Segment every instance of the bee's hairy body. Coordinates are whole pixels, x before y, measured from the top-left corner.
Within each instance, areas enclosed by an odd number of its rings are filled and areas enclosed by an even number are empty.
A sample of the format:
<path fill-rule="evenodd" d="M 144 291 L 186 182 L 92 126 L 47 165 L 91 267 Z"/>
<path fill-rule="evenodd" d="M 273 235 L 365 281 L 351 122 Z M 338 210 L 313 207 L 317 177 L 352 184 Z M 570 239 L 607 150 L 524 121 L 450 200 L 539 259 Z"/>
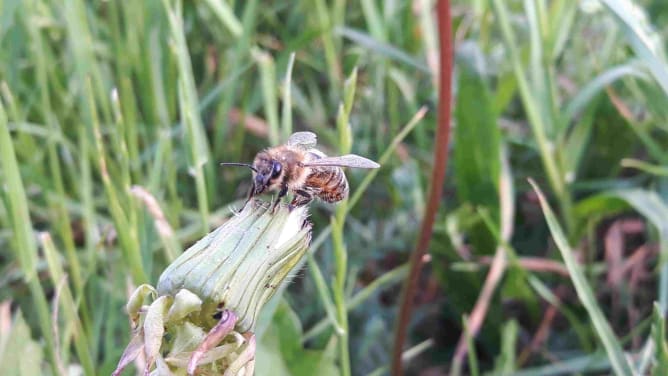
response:
<path fill-rule="evenodd" d="M 340 156 L 328 157 L 323 153 L 315 148 L 317 141 L 317 136 L 311 132 L 306 131 L 293 133 L 288 139 L 286 144 L 266 149 L 257 154 L 252 164 L 231 162 L 225 162 L 220 165 L 232 165 L 249 167 L 253 172 L 253 179 L 247 202 L 255 196 L 267 191 L 277 190 L 278 195 L 274 203 L 274 208 L 288 192 L 293 192 L 293 198 L 289 206 L 295 207 L 305 205 L 317 198 L 329 203 L 334 203 L 345 199 L 348 195 L 349 189 L 348 182 L 344 173 L 342 167 L 369 169 L 380 168 L 379 164 L 373 161 L 355 154 L 348 154 Z"/>
<path fill-rule="evenodd" d="M 294 197 L 291 203 L 292 206 L 301 206 L 307 204 L 316 197 L 328 203 L 333 203 L 343 200 L 348 196 L 349 188 L 348 183 L 342 168 L 334 166 L 327 166 L 307 167 L 302 164 L 315 160 L 326 157 L 323 153 L 316 149 L 305 150 L 287 145 L 276 146 L 258 153 L 253 163 L 258 172 L 254 174 L 254 188 L 251 192 L 251 196 L 262 193 L 266 190 L 279 190 L 279 199 L 289 191 L 293 193 Z M 272 172 L 278 162 L 281 167 L 278 173 Z M 270 176 L 268 180 L 262 180 L 266 175 Z"/>

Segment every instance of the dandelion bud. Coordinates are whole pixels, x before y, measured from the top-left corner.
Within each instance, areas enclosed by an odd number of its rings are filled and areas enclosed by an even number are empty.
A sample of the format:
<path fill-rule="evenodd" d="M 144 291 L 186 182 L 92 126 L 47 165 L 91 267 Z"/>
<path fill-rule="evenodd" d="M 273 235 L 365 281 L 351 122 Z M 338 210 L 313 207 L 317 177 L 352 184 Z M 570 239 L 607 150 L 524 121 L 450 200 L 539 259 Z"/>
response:
<path fill-rule="evenodd" d="M 180 369 L 192 374 L 201 369 L 233 375 L 254 369 L 255 338 L 252 333 L 260 310 L 300 262 L 311 240 L 311 226 L 307 219 L 307 208 L 301 207 L 291 210 L 281 204 L 274 210 L 264 203 L 254 200 L 247 204 L 242 211 L 197 242 L 177 258 L 160 276 L 157 286 L 157 297 L 149 307 L 139 310 L 143 297 L 155 296 L 151 286 L 142 286 L 140 291 L 134 294 L 128 312 L 133 319 L 140 321 L 135 337 L 124 353 L 114 374 L 120 374 L 123 368 L 143 351 L 147 361 L 146 372 L 157 363 L 156 374 L 168 369 L 172 372 Z M 170 341 L 164 341 L 165 334 L 169 334 Z"/>

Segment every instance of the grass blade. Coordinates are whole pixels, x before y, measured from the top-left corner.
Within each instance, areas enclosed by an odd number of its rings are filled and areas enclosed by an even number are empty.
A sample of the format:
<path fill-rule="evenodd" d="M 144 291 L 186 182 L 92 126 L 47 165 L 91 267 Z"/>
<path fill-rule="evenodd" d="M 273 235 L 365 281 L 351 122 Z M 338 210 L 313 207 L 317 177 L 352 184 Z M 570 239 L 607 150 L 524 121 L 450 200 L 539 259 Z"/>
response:
<path fill-rule="evenodd" d="M 163 0 L 163 4 L 168 16 L 171 33 L 175 46 L 174 52 L 177 58 L 179 82 L 179 105 L 181 112 L 182 122 L 185 126 L 188 138 L 188 148 L 190 152 L 190 168 L 195 178 L 198 206 L 200 217 L 201 233 L 205 235 L 208 231 L 207 221 L 209 214 L 208 201 L 204 167 L 209 161 L 209 148 L 204 131 L 203 125 L 199 116 L 197 93 L 189 54 L 185 39 L 181 9 L 181 1 L 176 1 L 176 5 L 172 7 L 169 0 Z"/>
<path fill-rule="evenodd" d="M 642 69 L 638 66 L 637 61 L 610 68 L 603 72 L 584 86 L 567 104 L 565 110 L 565 115 L 566 119 L 572 119 L 584 109 L 590 102 L 593 98 L 607 87 L 616 81 L 625 77 L 633 77 L 645 80 L 649 78 Z"/>
<path fill-rule="evenodd" d="M 427 107 L 423 105 L 394 138 L 390 144 L 378 160 L 378 162 L 381 166 L 388 162 L 393 153 L 404 138 L 417 126 L 427 113 Z M 362 197 L 369 185 L 378 174 L 379 169 L 374 169 L 367 173 L 365 177 L 359 185 L 354 194 L 350 198 L 346 206 L 347 210 L 350 211 L 358 202 Z"/>
<path fill-rule="evenodd" d="M 272 146 L 277 146 L 279 143 L 279 129 L 278 110 L 276 88 L 276 71 L 274 61 L 270 54 L 258 49 L 253 49 L 252 55 L 259 67 L 260 73 L 264 112 L 269 126 L 269 140 Z"/>
<path fill-rule="evenodd" d="M 141 250 L 135 226 L 132 226 L 130 217 L 123 208 L 123 197 L 127 194 L 116 188 L 113 183 L 108 169 L 107 154 L 104 145 L 100 128 L 100 124 L 93 96 L 92 86 L 88 80 L 87 90 L 84 94 L 88 94 L 87 110 L 89 114 L 91 123 L 90 126 L 94 135 L 98 168 L 104 187 L 105 192 L 108 200 L 109 210 L 112 216 L 117 232 L 122 251 L 125 259 L 126 266 L 130 269 L 134 282 L 138 284 L 147 282 L 148 280 L 143 268 L 141 256 Z"/>
<path fill-rule="evenodd" d="M 336 32 L 340 35 L 365 48 L 378 54 L 403 63 L 425 73 L 431 74 L 430 69 L 422 62 L 396 47 L 378 40 L 361 31 L 346 27 L 337 27 Z"/>
<path fill-rule="evenodd" d="M 336 309 L 333 302 L 326 283 L 319 266 L 318 265 L 313 257 L 312 253 L 309 252 L 307 256 L 308 269 L 316 285 L 316 287 L 324 307 L 327 317 L 328 322 L 334 326 L 337 335 L 343 335 L 343 330 L 337 322 Z"/>
<path fill-rule="evenodd" d="M 605 317 L 585 276 L 578 263 L 563 231 L 539 187 L 530 179 L 531 184 L 538 196 L 546 220 L 551 233 L 556 244 L 561 253 L 579 298 L 586 309 L 600 339 L 607 353 L 613 369 L 617 375 L 633 375 L 631 369 L 626 359 L 622 348 Z"/>
<path fill-rule="evenodd" d="M 86 375 L 94 375 L 95 373 L 92 359 L 82 323 L 77 314 L 77 305 L 74 299 L 68 284 L 65 283 L 61 291 L 61 305 L 64 315 L 64 321 L 75 326 L 73 332 L 75 349 Z M 59 259 L 58 253 L 49 233 L 41 233 L 40 239 L 46 258 L 53 285 L 58 285 L 66 276 Z"/>
<path fill-rule="evenodd" d="M 51 330 L 48 305 L 44 291 L 37 277 L 37 249 L 31 225 L 31 219 L 29 214 L 26 195 L 15 154 L 12 140 L 7 125 L 7 119 L 4 107 L 0 102 L 0 164 L 2 168 L 4 179 L 4 188 L 2 193 L 5 199 L 6 206 L 15 240 L 12 249 L 29 288 L 34 304 L 33 309 L 37 311 L 41 333 L 46 342 L 46 351 L 51 363 L 52 371 L 57 375 L 58 369 L 55 359 L 54 348 L 54 340 Z"/>
<path fill-rule="evenodd" d="M 346 308 L 349 312 L 363 303 L 381 289 L 387 286 L 398 282 L 404 278 L 408 271 L 408 264 L 404 264 L 385 273 L 376 279 L 374 281 L 351 297 L 346 303 Z M 317 323 L 303 335 L 302 342 L 306 342 L 326 329 L 332 322 L 326 316 Z"/>
<path fill-rule="evenodd" d="M 291 95 L 292 75 L 295 57 L 295 53 L 293 52 L 289 55 L 288 65 L 286 71 L 286 76 L 284 80 L 282 95 L 283 100 L 283 104 L 281 113 L 282 117 L 282 123 L 281 125 L 283 140 L 287 140 L 293 132 L 292 129 L 292 99 Z"/>
<path fill-rule="evenodd" d="M 628 0 L 600 0 L 614 15 L 620 23 L 631 46 L 638 57 L 645 63 L 658 84 L 668 97 L 668 63 L 662 49 L 658 36 L 649 31 L 650 25 L 644 20 L 639 17 L 639 12 L 641 12 L 635 4 Z"/>
<path fill-rule="evenodd" d="M 243 29 L 241 23 L 235 15 L 233 11 L 229 5 L 223 0 L 205 0 L 205 1 L 213 11 L 215 15 L 219 18 L 222 24 L 236 37 L 241 36 Z"/>
<path fill-rule="evenodd" d="M 341 64 L 338 58 L 338 54 L 332 31 L 333 27 L 330 17 L 330 12 L 325 1 L 323 0 L 315 0 L 314 3 L 316 16 L 321 32 L 325 58 L 328 68 L 327 70 L 332 88 L 336 88 L 336 83 L 341 82 L 342 72 Z"/>
<path fill-rule="evenodd" d="M 468 352 L 468 361 L 470 374 L 473 376 L 477 376 L 481 373 L 479 371 L 478 358 L 474 344 L 473 337 L 470 332 L 468 322 L 468 318 L 464 317 L 463 321 L 464 335 L 466 339 L 467 346 L 470 350 Z M 452 375 L 459 375 L 459 370 L 456 370 Z"/>
<path fill-rule="evenodd" d="M 548 137 L 549 131 L 553 127 L 550 121 L 550 114 L 545 101 L 539 101 L 546 98 L 535 93 L 536 89 L 531 84 L 521 60 L 521 53 L 516 41 L 516 36 L 512 28 L 506 2 L 499 0 L 492 0 L 492 4 L 499 21 L 502 35 L 510 56 L 523 106 L 525 111 L 541 156 L 541 159 L 551 187 L 559 199 L 560 205 L 563 210 L 568 230 L 572 228 L 571 198 L 561 172 L 557 163 L 558 158 L 555 157 L 555 149 L 553 141 Z M 524 4 L 530 8 L 531 1 Z M 534 60 L 541 59 L 535 56 Z"/>
<path fill-rule="evenodd" d="M 666 329 L 665 318 L 659 306 L 655 303 L 653 311 L 653 322 L 651 332 L 654 345 L 654 366 L 652 370 L 652 375 L 661 375 L 668 367 L 668 345 L 665 339 L 665 331 Z"/>
<path fill-rule="evenodd" d="M 454 132 L 454 140 L 453 165 L 455 173 L 454 178 L 458 196 L 460 201 L 487 208 L 497 227 L 499 223 L 499 188 L 501 164 L 500 160 L 501 152 L 501 137 L 493 107 L 493 102 L 488 88 L 479 73 L 470 68 L 461 68 L 458 77 L 458 97 L 455 115 L 458 124 Z M 471 231 L 473 251 L 478 254 L 492 254 L 497 244 L 482 222 Z"/>

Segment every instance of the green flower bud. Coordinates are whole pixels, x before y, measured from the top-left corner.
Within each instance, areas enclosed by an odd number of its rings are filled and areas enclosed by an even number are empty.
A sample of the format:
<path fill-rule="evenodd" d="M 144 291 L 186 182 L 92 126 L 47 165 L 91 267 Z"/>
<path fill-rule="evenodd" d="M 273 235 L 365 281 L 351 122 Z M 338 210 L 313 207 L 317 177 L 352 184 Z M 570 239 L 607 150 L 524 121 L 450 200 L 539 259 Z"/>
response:
<path fill-rule="evenodd" d="M 259 201 L 254 200 L 247 204 L 242 211 L 192 246 L 176 259 L 161 275 L 157 287 L 157 298 L 145 309 L 140 309 L 146 297 L 155 297 L 155 289 L 143 284 L 128 302 L 128 310 L 137 326 L 137 332 L 122 357 L 114 374 L 118 375 L 143 349 L 147 359 L 146 373 L 157 364 L 156 374 L 163 374 L 166 369 L 186 371 L 193 375 L 198 367 L 206 367 L 210 371 L 232 375 L 252 371 L 254 364 L 255 339 L 252 333 L 260 310 L 304 256 L 311 239 L 311 226 L 307 219 L 307 208 L 301 207 L 292 210 L 282 204 L 274 209 Z"/>
<path fill-rule="evenodd" d="M 192 246 L 167 267 L 160 277 L 157 287 L 158 295 L 175 295 L 180 289 L 185 289 L 195 294 L 203 301 L 199 319 L 204 324 L 215 325 L 215 313 L 225 308 L 237 314 L 238 319 L 236 329 L 241 332 L 252 330 L 261 308 L 306 252 L 311 238 L 311 226 L 306 220 L 306 207 L 300 207 L 291 211 L 281 205 L 273 211 L 254 200 L 235 216 Z"/>

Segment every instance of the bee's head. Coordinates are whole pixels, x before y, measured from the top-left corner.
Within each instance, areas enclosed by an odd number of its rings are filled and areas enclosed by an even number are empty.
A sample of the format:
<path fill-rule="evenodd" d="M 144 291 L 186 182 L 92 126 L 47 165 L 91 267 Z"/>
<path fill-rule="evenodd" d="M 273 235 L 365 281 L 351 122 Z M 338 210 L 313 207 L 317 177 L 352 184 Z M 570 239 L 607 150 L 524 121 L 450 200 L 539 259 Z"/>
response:
<path fill-rule="evenodd" d="M 253 178 L 254 186 L 254 190 L 253 194 L 256 195 L 263 193 L 264 191 L 276 188 L 280 185 L 284 173 L 284 169 L 281 163 L 266 152 L 262 152 L 257 155 L 253 164 L 254 170 Z"/>

